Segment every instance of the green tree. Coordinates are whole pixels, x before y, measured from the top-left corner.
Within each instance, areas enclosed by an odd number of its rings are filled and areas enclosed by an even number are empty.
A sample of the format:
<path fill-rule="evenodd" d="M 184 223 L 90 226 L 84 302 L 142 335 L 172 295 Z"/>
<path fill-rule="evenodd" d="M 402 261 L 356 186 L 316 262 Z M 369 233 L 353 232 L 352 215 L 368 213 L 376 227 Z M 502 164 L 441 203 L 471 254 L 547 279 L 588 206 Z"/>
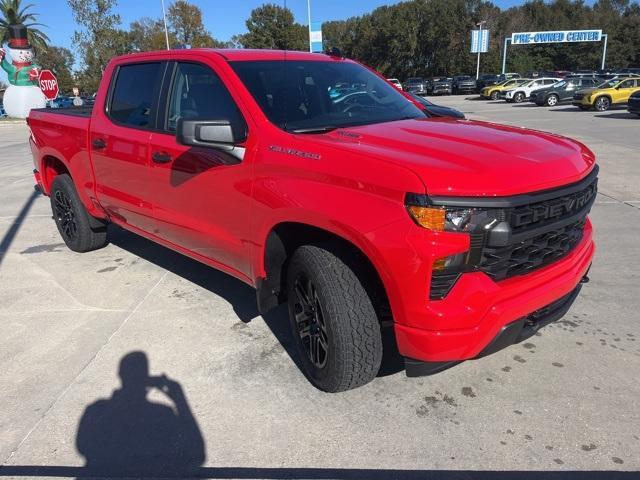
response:
<path fill-rule="evenodd" d="M 194 48 L 204 47 L 215 48 L 223 47 L 224 43 L 215 40 L 210 33 L 205 29 L 203 22 L 201 9 L 185 0 L 177 0 L 168 8 L 168 17 L 169 27 L 178 45 L 188 45 Z M 173 46 L 176 46 L 174 42 Z"/>
<path fill-rule="evenodd" d="M 74 19 L 81 28 L 73 34 L 73 42 L 81 57 L 82 64 L 77 76 L 81 90 L 85 93 L 94 93 L 97 89 L 104 70 L 110 59 L 114 56 L 132 52 L 131 39 L 129 33 L 119 28 L 120 22 L 120 16 L 112 12 L 117 4 L 117 0 L 66 0 L 72 10 Z"/>
<path fill-rule="evenodd" d="M 74 62 L 74 58 L 73 54 L 69 49 L 60 47 L 50 46 L 38 55 L 38 63 L 42 68 L 51 70 L 56 76 L 58 81 L 59 87 L 61 91 L 67 93 L 71 92 L 76 83 L 72 74 L 72 69 Z"/>
<path fill-rule="evenodd" d="M 287 8 L 281 7 L 275 4 L 265 4 L 253 10 L 246 24 L 248 32 L 238 37 L 240 44 L 245 48 L 272 49 L 309 50 L 308 31 L 307 27 L 296 23 L 292 12 Z"/>
<path fill-rule="evenodd" d="M 23 5 L 21 0 L 0 0 L 0 44 L 6 43 L 9 39 L 9 25 L 22 24 L 26 26 L 28 30 L 27 34 L 29 42 L 37 53 L 46 49 L 49 37 L 36 27 L 45 26 L 37 21 L 37 13 L 31 11 L 32 4 Z"/>
<path fill-rule="evenodd" d="M 133 51 L 145 51 L 162 50 L 166 49 L 166 41 L 163 21 L 160 19 L 154 19 L 146 17 L 130 23 L 129 34 Z M 170 46 L 176 46 L 178 42 L 174 33 L 170 31 L 168 34 Z"/>

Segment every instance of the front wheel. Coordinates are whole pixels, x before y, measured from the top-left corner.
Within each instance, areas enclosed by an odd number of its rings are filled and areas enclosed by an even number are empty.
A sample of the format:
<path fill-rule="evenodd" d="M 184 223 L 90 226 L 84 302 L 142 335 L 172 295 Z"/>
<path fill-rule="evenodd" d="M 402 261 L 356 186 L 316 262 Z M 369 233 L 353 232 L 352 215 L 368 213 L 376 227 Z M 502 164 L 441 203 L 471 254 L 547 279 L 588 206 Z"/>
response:
<path fill-rule="evenodd" d="M 499 92 L 495 91 L 492 91 L 490 95 L 491 100 L 498 100 L 499 96 Z"/>
<path fill-rule="evenodd" d="M 525 94 L 520 92 L 515 94 L 513 100 L 514 98 L 515 103 L 522 103 L 525 98 Z"/>
<path fill-rule="evenodd" d="M 348 265 L 328 250 L 318 246 L 307 245 L 297 249 L 292 256 L 287 273 L 287 292 L 290 322 L 293 335 L 305 374 L 316 387 L 327 392 L 339 392 L 359 387 L 373 380 L 379 371 L 382 358 L 382 341 L 380 327 L 374 306 L 358 276 Z"/>
<path fill-rule="evenodd" d="M 609 109 L 611 104 L 610 98 L 606 97 L 598 97 L 594 103 L 594 106 L 597 111 L 605 111 Z"/>
<path fill-rule="evenodd" d="M 106 224 L 101 221 L 90 216 L 78 196 L 71 177 L 66 174 L 56 175 L 52 184 L 50 194 L 51 206 L 55 222 L 59 232 L 68 248 L 76 252 L 86 252 L 104 247 L 108 244 Z"/>
<path fill-rule="evenodd" d="M 546 100 L 546 104 L 551 107 L 557 105 L 559 100 L 559 98 L 557 95 L 553 94 L 552 94 L 548 96 Z"/>

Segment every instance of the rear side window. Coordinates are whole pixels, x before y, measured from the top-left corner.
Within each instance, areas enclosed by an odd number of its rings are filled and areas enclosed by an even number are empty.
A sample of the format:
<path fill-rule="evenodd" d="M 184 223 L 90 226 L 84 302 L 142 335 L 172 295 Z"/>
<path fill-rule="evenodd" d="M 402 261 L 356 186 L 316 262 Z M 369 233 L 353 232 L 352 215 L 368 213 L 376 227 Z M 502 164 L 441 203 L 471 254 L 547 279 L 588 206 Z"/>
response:
<path fill-rule="evenodd" d="M 111 101 L 108 114 L 111 119 L 117 123 L 138 128 L 153 128 L 154 99 L 161 79 L 162 63 L 145 63 L 119 66 L 111 96 Z"/>

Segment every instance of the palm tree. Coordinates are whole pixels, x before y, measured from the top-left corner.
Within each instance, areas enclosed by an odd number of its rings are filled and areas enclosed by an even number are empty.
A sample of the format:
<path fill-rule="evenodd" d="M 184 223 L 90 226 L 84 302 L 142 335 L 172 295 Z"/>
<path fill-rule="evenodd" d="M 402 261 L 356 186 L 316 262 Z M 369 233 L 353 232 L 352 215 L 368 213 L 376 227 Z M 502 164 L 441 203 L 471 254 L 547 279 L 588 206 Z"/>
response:
<path fill-rule="evenodd" d="M 0 0 L 0 46 L 9 40 L 9 25 L 22 24 L 26 26 L 28 30 L 28 39 L 30 44 L 36 51 L 41 50 L 46 50 L 49 40 L 48 36 L 36 27 L 46 26 L 37 22 L 37 13 L 30 11 L 34 4 L 28 4 L 23 6 L 21 0 Z"/>

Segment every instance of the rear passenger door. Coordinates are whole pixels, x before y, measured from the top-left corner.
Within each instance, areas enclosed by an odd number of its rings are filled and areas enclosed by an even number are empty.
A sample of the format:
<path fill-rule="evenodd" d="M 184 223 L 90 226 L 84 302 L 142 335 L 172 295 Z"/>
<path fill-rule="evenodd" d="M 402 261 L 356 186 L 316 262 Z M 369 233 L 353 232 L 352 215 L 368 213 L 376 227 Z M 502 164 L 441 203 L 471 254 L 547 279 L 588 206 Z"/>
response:
<path fill-rule="evenodd" d="M 561 100 L 568 100 L 573 98 L 574 92 L 580 88 L 580 78 L 572 78 L 567 80 L 567 84 L 565 87 L 565 89 L 560 92 L 559 91 Z"/>
<path fill-rule="evenodd" d="M 179 119 L 194 120 L 229 120 L 238 136 L 247 136 L 247 124 L 236 102 L 219 74 L 209 64 L 193 62 L 176 62 L 171 67 L 172 73 L 162 97 L 167 99 L 159 130 L 153 133 L 150 141 L 152 165 L 150 171 L 150 184 L 158 235 L 165 240 L 234 271 L 250 277 L 249 247 L 250 229 L 250 204 L 251 168 L 248 159 L 249 151 L 244 155 L 245 150 L 242 145 L 229 152 L 210 147 L 185 146 L 177 142 L 176 131 Z"/>
<path fill-rule="evenodd" d="M 164 62 L 122 64 L 114 71 L 104 109 L 94 108 L 90 129 L 90 147 L 96 182 L 96 193 L 98 201 L 114 220 L 142 230 L 146 232 L 152 232 L 155 225 L 150 199 L 149 167 L 150 162 L 149 141 L 151 132 L 156 126 L 158 96 L 166 66 Z"/>

